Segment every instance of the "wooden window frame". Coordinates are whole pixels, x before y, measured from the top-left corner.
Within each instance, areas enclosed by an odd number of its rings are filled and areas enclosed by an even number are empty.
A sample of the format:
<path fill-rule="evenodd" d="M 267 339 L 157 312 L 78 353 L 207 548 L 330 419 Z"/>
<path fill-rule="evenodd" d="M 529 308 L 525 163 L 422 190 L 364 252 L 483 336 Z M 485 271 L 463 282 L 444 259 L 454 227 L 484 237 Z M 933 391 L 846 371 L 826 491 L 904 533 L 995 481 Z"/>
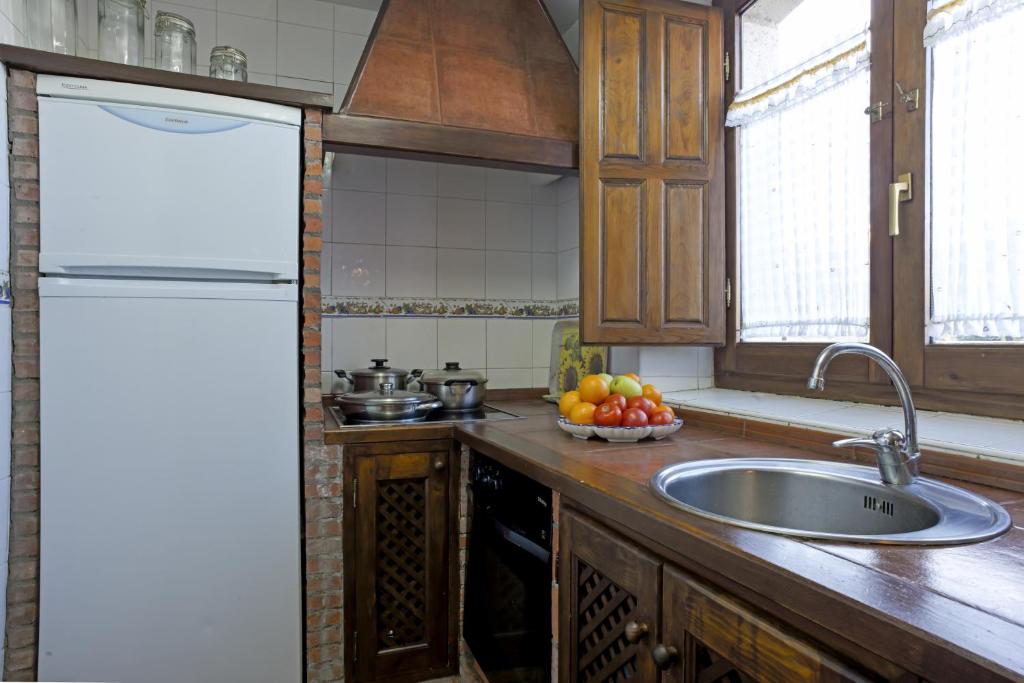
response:
<path fill-rule="evenodd" d="M 921 87 L 921 107 L 912 113 L 901 107 L 887 107 L 882 120 L 870 125 L 870 214 L 871 226 L 870 343 L 894 356 L 914 388 L 915 401 L 919 408 L 1024 419 L 1024 348 L 1007 346 L 926 346 L 924 338 L 926 290 L 925 219 L 927 192 L 925 186 L 925 136 L 927 103 L 925 51 L 920 40 L 925 22 L 925 3 L 872 0 L 871 102 L 894 103 L 894 81 Z M 725 129 L 726 269 L 734 299 L 726 314 L 726 345 L 715 352 L 715 382 L 717 387 L 890 405 L 896 404 L 896 396 L 885 373 L 864 358 L 843 356 L 831 366 L 824 394 L 807 390 L 806 380 L 815 359 L 826 343 L 741 342 L 738 337 L 741 294 L 737 226 L 738 165 L 736 129 Z M 758 0 L 713 0 L 723 11 L 724 42 L 731 61 L 732 76 L 725 85 L 726 108 L 731 103 L 741 81 L 740 15 Z M 896 168 L 915 174 L 915 200 L 902 206 L 900 238 L 888 237 L 888 186 Z"/>

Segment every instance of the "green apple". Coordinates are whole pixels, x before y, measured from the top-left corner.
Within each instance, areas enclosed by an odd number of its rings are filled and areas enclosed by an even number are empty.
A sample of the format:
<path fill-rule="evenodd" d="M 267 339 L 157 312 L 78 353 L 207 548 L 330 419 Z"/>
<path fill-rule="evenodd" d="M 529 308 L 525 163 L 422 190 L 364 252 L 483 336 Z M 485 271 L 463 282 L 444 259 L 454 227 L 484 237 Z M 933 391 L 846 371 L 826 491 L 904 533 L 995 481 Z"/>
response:
<path fill-rule="evenodd" d="M 612 375 L 605 373 L 601 373 L 596 376 L 601 377 L 605 382 L 610 387 L 614 379 Z"/>
<path fill-rule="evenodd" d="M 631 378 L 624 375 L 619 375 L 614 377 L 610 385 L 610 389 L 612 393 L 617 393 L 629 398 L 641 396 L 643 392 L 640 384 Z"/>

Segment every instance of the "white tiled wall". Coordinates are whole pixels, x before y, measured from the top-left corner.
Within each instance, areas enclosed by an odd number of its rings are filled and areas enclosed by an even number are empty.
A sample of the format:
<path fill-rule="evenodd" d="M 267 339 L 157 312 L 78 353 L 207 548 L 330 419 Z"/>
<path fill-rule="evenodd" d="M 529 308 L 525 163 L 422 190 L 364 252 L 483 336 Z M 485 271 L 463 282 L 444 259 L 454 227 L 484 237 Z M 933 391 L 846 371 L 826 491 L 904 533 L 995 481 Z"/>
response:
<path fill-rule="evenodd" d="M 146 30 L 146 66 L 154 65 L 153 22 L 157 11 L 168 11 L 188 17 L 195 24 L 197 47 L 197 74 L 208 74 L 210 49 L 216 45 L 230 45 L 246 52 L 250 82 L 332 93 L 338 102 L 347 88 L 377 14 L 377 10 L 313 0 L 155 0 L 151 3 Z M 96 58 L 98 50 L 97 0 L 78 0 L 79 55 Z M 24 45 L 24 0 L 0 0 L 0 42 Z"/>
<path fill-rule="evenodd" d="M 12 343 L 12 326 L 10 302 L 0 296 L 0 359 L 7 359 L 0 367 L 0 633 L 5 631 L 6 601 L 6 589 L 8 570 L 9 530 L 10 518 L 12 389 L 11 365 Z M 5 208 L 10 195 L 7 150 L 5 145 L 0 164 L 4 172 L 0 180 L 0 194 L 5 198 L 4 205 L 0 211 L 0 278 L 9 279 L 10 212 Z M 3 109 L 6 113 L 7 90 L 5 69 L 0 65 L 0 89 Z M 0 116 L 0 139 L 7 140 L 7 116 Z M 0 642 L 0 667 L 4 656 L 3 644 Z"/>
<path fill-rule="evenodd" d="M 639 347 L 612 347 L 610 363 L 614 372 L 636 372 L 647 382 L 655 384 L 662 392 L 709 388 L 714 386 L 713 348 L 708 347 L 672 346 Z"/>
<path fill-rule="evenodd" d="M 559 178 L 547 175 L 428 162 L 340 154 L 333 161 L 330 190 L 325 198 L 325 237 L 322 285 L 325 296 L 409 297 L 414 298 L 556 300 L 559 296 Z M 433 368 L 455 359 L 464 367 L 485 371 L 493 388 L 546 386 L 550 338 L 554 320 L 407 318 L 325 318 L 323 367 L 349 369 L 367 366 L 370 358 L 384 353 L 397 368 Z M 331 385 L 330 373 L 324 373 L 325 389 Z"/>

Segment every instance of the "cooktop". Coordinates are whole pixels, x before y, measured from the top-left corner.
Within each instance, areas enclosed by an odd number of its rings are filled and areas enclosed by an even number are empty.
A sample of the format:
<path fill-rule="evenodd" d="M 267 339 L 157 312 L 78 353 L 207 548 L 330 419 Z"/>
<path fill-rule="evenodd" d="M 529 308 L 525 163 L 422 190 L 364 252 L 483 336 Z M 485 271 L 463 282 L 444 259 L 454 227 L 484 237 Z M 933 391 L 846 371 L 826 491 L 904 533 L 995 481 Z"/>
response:
<path fill-rule="evenodd" d="M 494 407 L 484 403 L 481 408 L 473 411 L 459 412 L 452 412 L 437 410 L 433 411 L 423 420 L 409 422 L 405 421 L 389 422 L 365 422 L 348 420 L 337 406 L 332 406 L 328 408 L 339 424 L 347 427 L 352 426 L 377 426 L 393 424 L 442 423 L 454 423 L 518 419 L 522 417 Z"/>

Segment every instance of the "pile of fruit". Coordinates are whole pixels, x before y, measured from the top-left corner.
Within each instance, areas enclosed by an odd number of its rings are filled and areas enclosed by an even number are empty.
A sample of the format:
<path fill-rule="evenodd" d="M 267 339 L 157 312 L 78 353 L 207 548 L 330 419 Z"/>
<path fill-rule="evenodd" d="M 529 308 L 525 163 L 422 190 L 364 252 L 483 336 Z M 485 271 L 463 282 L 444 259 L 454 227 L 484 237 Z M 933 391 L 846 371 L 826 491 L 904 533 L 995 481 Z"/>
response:
<path fill-rule="evenodd" d="M 652 384 L 644 384 L 634 372 L 621 375 L 613 376 L 606 374 L 588 375 L 581 380 L 577 390 L 564 393 L 559 402 L 559 413 L 572 424 L 593 425 L 600 427 L 640 427 L 650 425 L 672 425 L 676 417 L 672 408 L 663 404 L 661 392 Z"/>

